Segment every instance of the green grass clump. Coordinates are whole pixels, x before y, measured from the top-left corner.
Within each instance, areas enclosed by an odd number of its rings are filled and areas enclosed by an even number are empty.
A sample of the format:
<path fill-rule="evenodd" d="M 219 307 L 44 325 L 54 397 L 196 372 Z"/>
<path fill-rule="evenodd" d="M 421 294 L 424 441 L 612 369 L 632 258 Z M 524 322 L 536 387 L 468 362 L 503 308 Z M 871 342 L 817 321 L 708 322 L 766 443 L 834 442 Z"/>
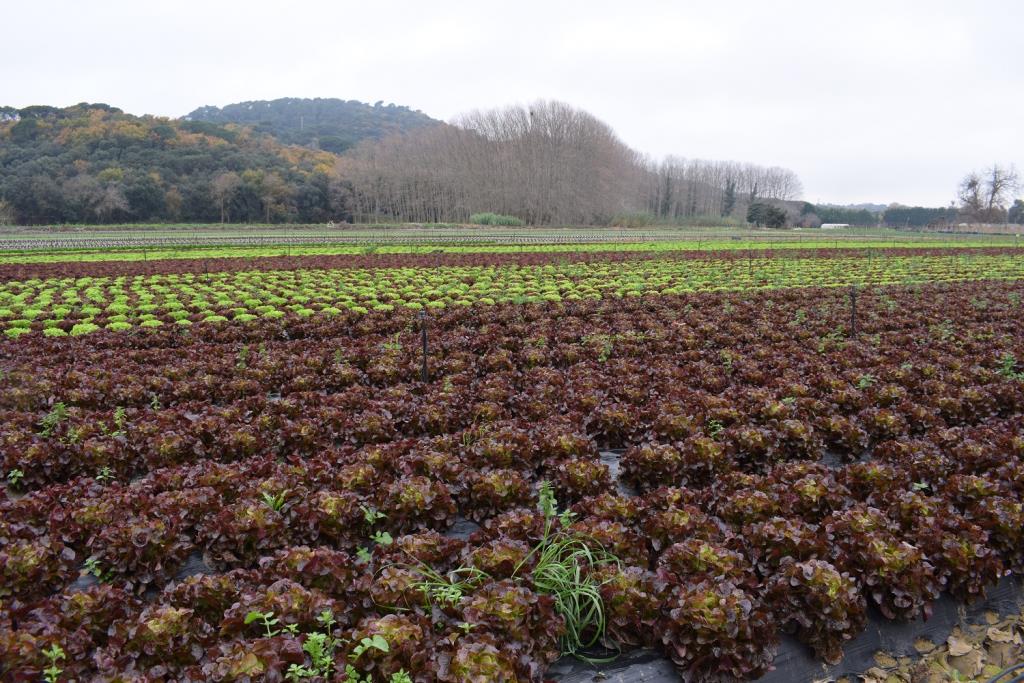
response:
<path fill-rule="evenodd" d="M 492 212 L 473 213 L 470 217 L 469 222 L 475 224 L 493 226 L 503 226 L 520 227 L 525 225 L 524 221 L 514 216 L 493 213 Z"/>
<path fill-rule="evenodd" d="M 605 631 L 606 621 L 604 602 L 600 590 L 602 583 L 592 575 L 594 570 L 604 566 L 621 566 L 620 560 L 592 537 L 569 530 L 574 514 L 568 511 L 558 513 L 557 504 L 551 483 L 541 482 L 539 506 L 546 522 L 542 539 L 518 565 L 512 573 L 511 580 L 529 583 L 535 592 L 553 597 L 556 611 L 565 618 L 566 631 L 560 642 L 562 653 L 586 658 L 580 653 L 599 642 Z M 457 603 L 462 597 L 493 578 L 485 572 L 473 566 L 460 567 L 443 576 L 427 565 L 420 563 L 411 568 L 421 579 L 412 585 L 424 595 L 427 609 Z"/>

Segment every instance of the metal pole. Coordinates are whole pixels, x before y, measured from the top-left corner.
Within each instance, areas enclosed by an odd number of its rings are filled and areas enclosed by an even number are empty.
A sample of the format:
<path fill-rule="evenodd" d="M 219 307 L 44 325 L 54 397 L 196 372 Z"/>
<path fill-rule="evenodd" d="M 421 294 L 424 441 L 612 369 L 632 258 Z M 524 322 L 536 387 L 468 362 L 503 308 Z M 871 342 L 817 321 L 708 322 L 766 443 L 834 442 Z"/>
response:
<path fill-rule="evenodd" d="M 851 314 L 851 337 L 857 336 L 856 303 L 856 285 L 851 285 L 850 292 Z"/>
<path fill-rule="evenodd" d="M 424 309 L 419 312 L 419 317 L 421 324 L 422 357 L 421 380 L 425 383 L 429 383 L 428 359 L 427 361 L 428 349 L 427 322 L 427 313 Z"/>

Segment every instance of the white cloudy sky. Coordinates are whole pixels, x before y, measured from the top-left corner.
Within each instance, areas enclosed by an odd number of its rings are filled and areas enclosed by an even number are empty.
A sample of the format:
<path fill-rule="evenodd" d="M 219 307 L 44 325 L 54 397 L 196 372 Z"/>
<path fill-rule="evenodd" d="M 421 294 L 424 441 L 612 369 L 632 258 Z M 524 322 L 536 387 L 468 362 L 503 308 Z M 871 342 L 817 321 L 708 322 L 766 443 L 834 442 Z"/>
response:
<path fill-rule="evenodd" d="M 103 101 L 130 112 L 180 116 L 201 105 L 290 96 L 339 98 L 402 103 L 444 120 L 464 111 L 551 97 L 582 107 L 611 124 L 628 144 L 650 154 L 737 160 L 790 167 L 800 174 L 809 201 L 948 204 L 963 172 L 997 162 L 1024 165 L 1024 50 L 1020 42 L 1024 11 L 1023 0 L 860 0 L 546 1 L 490 2 L 479 0 L 237 2 L 233 1 L 53 0 L 5 7 L 0 62 L 0 103 L 15 106 Z"/>

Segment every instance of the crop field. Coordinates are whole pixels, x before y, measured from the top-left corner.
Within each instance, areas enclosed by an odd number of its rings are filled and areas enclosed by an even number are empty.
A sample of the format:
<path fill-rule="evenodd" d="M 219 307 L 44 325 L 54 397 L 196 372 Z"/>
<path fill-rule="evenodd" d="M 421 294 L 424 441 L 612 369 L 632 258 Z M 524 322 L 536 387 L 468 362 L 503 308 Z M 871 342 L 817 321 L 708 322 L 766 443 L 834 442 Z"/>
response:
<path fill-rule="evenodd" d="M 133 260 L 7 261 L 0 267 L 0 460 L 6 492 L 0 503 L 0 680 L 377 681 L 382 682 L 542 681 L 560 656 L 602 659 L 646 647 L 671 660 L 681 679 L 696 681 L 754 680 L 770 670 L 784 633 L 824 664 L 836 664 L 873 617 L 908 623 L 927 615 L 940 598 L 973 603 L 1008 575 L 1024 573 L 1024 259 L 1012 245 L 901 247 L 683 250 L 481 250 L 458 253 L 370 253 Z"/>
<path fill-rule="evenodd" d="M 1021 248 L 1019 236 L 912 232 L 875 228 L 853 228 L 827 231 L 771 230 L 716 228 L 537 228 L 519 229 L 454 226 L 435 227 L 402 225 L 387 227 L 260 226 L 248 228 L 212 226 L 152 226 L 141 230 L 137 225 L 120 229 L 89 227 L 65 230 L 23 228 L 0 230 L 0 263 L 90 262 L 183 259 L 215 259 L 230 257 L 330 256 L 364 254 L 498 253 L 663 252 L 719 250 L 756 250 L 848 248 L 868 249 L 923 248 Z"/>
<path fill-rule="evenodd" d="M 1024 278 L 1024 260 L 1014 250 L 973 253 L 963 250 L 953 253 L 866 255 L 849 256 L 840 252 L 823 257 L 769 258 L 750 255 L 746 258 L 688 258 L 536 264 L 422 266 L 280 270 L 97 277 L 82 276 L 8 281 L 0 285 L 0 324 L 8 337 L 37 332 L 50 336 L 78 335 L 105 329 L 121 331 L 198 323 L 250 322 L 260 319 L 281 319 L 290 313 L 301 317 L 338 315 L 344 312 L 393 311 L 396 306 L 420 310 L 483 304 L 574 301 L 582 299 L 674 295 L 698 291 L 769 289 L 812 283 L 822 287 L 986 279 Z"/>

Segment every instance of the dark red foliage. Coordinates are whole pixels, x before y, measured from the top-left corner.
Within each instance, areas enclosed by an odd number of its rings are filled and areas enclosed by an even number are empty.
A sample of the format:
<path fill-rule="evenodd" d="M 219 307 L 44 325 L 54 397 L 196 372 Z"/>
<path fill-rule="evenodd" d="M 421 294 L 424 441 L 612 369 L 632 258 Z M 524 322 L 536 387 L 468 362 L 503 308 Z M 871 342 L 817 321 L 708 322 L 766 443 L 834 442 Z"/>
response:
<path fill-rule="evenodd" d="M 39 680 L 42 651 L 56 643 L 66 651 L 65 674 L 78 680 L 150 678 L 199 680 L 282 679 L 290 664 L 309 663 L 301 645 L 325 608 L 335 614 L 336 670 L 344 667 L 358 637 L 382 635 L 391 649 L 361 654 L 356 667 L 378 680 L 403 668 L 417 681 L 541 680 L 559 648 L 562 625 L 550 598 L 534 591 L 531 554 L 548 526 L 537 505 L 540 482 L 552 481 L 564 518 L 550 522 L 617 555 L 621 562 L 593 570 L 607 609 L 606 645 L 660 645 L 692 680 L 746 678 L 768 666 L 777 626 L 792 629 L 824 659 L 833 662 L 860 625 L 867 600 L 900 620 L 923 615 L 940 589 L 964 601 L 977 598 L 1008 569 L 1024 571 L 1024 384 L 1007 372 L 1007 358 L 1024 359 L 1018 282 L 995 282 L 860 289 L 857 337 L 848 335 L 848 293 L 830 288 L 460 307 L 430 312 L 429 383 L 420 382 L 419 321 L 410 310 L 262 320 L 245 325 L 165 325 L 154 331 L 53 338 L 35 334 L 0 341 L 0 459 L 9 494 L 0 498 L 0 679 Z M 290 264 L 551 263 L 553 256 L 437 256 L 302 258 Z M 485 570 L 494 580 L 468 586 L 460 601 L 432 606 L 422 587 L 424 565 L 441 576 L 465 564 Z M 259 624 L 244 624 L 248 611 L 270 612 L 297 632 L 268 636 Z M 175 270 L 166 264 L 101 266 L 115 272 Z M 652 259 L 652 255 L 571 256 L 574 260 Z M 442 535 L 457 521 L 467 541 Z M 64 274 L 93 266 L 39 266 Z M 722 256 L 727 267 L 746 268 L 735 254 Z M 41 425 L 54 410 L 63 417 L 47 431 Z M 101 577 L 80 577 L 88 560 Z"/>
<path fill-rule="evenodd" d="M 700 581 L 672 585 L 663 608 L 662 646 L 688 680 L 699 681 L 744 680 L 758 677 L 770 667 L 778 643 L 776 629 L 769 614 L 755 597 L 728 582 Z"/>
<path fill-rule="evenodd" d="M 536 594 L 529 589 L 506 580 L 487 584 L 463 599 L 461 606 L 465 620 L 490 631 L 534 659 L 543 667 L 558 657 L 559 650 L 558 643 L 564 629 L 564 619 L 555 612 L 553 600 L 550 596 Z"/>
<path fill-rule="evenodd" d="M 855 581 L 847 574 L 842 574 L 828 562 L 817 560 L 798 562 L 787 560 L 781 564 L 778 571 L 766 585 L 766 599 L 783 626 L 794 628 L 799 639 L 811 647 L 818 657 L 831 664 L 837 664 L 842 658 L 842 644 L 860 634 L 866 626 L 866 602 Z"/>
<path fill-rule="evenodd" d="M 641 567 L 608 565 L 597 570 L 593 575 L 601 584 L 600 591 L 604 604 L 607 624 L 604 642 L 611 648 L 622 649 L 640 646 L 652 647 L 657 643 L 657 626 L 659 621 L 664 585 L 653 573 Z"/>
<path fill-rule="evenodd" d="M 744 528 L 740 537 L 744 550 L 761 576 L 766 578 L 775 574 L 781 564 L 787 560 L 808 561 L 827 556 L 827 548 L 825 540 L 818 527 L 798 519 L 775 517 L 766 521 L 753 524 Z"/>
<path fill-rule="evenodd" d="M 530 503 L 534 494 L 528 481 L 516 470 L 503 470 L 499 469 L 477 474 L 470 474 L 468 484 L 467 517 L 475 521 L 480 522 L 496 515 Z"/>

